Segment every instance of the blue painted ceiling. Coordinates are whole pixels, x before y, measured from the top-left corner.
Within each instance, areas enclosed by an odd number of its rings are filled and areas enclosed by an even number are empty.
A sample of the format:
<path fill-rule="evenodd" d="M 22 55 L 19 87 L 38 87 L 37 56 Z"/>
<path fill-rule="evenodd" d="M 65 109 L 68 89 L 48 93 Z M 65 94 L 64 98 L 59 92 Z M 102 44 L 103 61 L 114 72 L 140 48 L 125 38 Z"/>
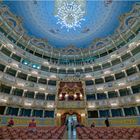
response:
<path fill-rule="evenodd" d="M 28 34 L 35 37 L 40 38 L 46 39 L 49 43 L 51 45 L 55 47 L 60 48 L 66 47 L 70 45 L 73 45 L 77 47 L 83 48 L 87 47 L 92 43 L 94 39 L 98 38 L 102 38 L 107 36 L 113 34 L 115 30 L 119 25 L 119 16 L 131 10 L 133 5 L 136 1 L 125 1 L 127 0 L 119 1 L 114 1 L 112 0 L 112 2 L 108 4 L 105 3 L 106 0 L 96 1 L 88 0 L 86 3 L 86 10 L 85 21 L 82 21 L 81 28 L 76 28 L 76 30 L 71 30 L 67 32 L 66 28 L 61 29 L 59 24 L 55 24 L 57 23 L 57 19 L 54 15 L 54 0 L 46 0 L 42 1 L 30 0 L 29 1 L 25 0 L 26 1 L 20 0 L 16 1 L 10 0 L 6 1 L 2 2 L 7 5 L 12 12 L 18 16 L 22 17 L 23 21 L 23 26 L 27 33 Z"/>

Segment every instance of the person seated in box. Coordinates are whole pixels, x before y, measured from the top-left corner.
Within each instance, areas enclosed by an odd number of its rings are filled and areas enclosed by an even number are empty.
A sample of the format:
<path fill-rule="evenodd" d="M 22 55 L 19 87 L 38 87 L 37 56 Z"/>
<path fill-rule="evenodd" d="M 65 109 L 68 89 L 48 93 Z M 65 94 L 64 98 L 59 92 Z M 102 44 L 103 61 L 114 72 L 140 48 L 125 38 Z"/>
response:
<path fill-rule="evenodd" d="M 7 126 L 10 127 L 14 126 L 14 122 L 13 118 L 10 118 L 10 119 Z"/>
<path fill-rule="evenodd" d="M 36 123 L 34 119 L 31 119 L 33 120 L 29 122 L 28 129 L 30 132 L 36 132 L 37 128 L 36 130 Z"/>

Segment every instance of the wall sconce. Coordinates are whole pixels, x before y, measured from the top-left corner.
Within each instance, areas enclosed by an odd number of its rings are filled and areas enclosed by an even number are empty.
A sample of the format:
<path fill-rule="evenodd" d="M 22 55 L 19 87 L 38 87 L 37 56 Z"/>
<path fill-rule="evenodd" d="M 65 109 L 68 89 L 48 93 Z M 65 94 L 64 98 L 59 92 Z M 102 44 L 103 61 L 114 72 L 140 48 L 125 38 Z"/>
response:
<path fill-rule="evenodd" d="M 31 106 L 32 104 L 33 103 L 25 102 L 24 105 L 27 106 Z"/>
<path fill-rule="evenodd" d="M 68 94 L 66 94 L 65 97 L 66 99 L 68 96 Z"/>
<path fill-rule="evenodd" d="M 24 85 L 24 83 L 17 83 L 17 85 L 23 87 Z"/>
<path fill-rule="evenodd" d="M 140 98 L 139 98 L 135 100 L 137 101 L 136 102 L 140 103 L 138 102 L 140 102 Z"/>
<path fill-rule="evenodd" d="M 7 100 L 8 99 L 0 99 L 0 102 L 5 102 L 6 104 Z"/>
<path fill-rule="evenodd" d="M 85 117 L 85 114 L 83 113 L 80 115 L 83 117 Z"/>
<path fill-rule="evenodd" d="M 32 71 L 32 74 L 36 74 L 37 76 L 38 72 L 36 71 Z"/>
<path fill-rule="evenodd" d="M 62 98 L 62 94 L 59 94 L 59 98 Z"/>
<path fill-rule="evenodd" d="M 57 116 L 60 117 L 62 115 L 59 113 L 57 113 Z"/>
<path fill-rule="evenodd" d="M 95 108 L 95 105 L 88 105 L 88 108 Z"/>
<path fill-rule="evenodd" d="M 80 94 L 80 98 L 84 97 L 82 96 L 84 95 Z"/>
<path fill-rule="evenodd" d="M 120 83 L 117 85 L 122 86 L 126 85 L 124 84 L 126 83 Z"/>
<path fill-rule="evenodd" d="M 74 98 L 77 98 L 77 96 L 78 95 L 74 94 Z"/>
<path fill-rule="evenodd" d="M 118 106 L 118 103 L 111 103 L 111 106 Z"/>

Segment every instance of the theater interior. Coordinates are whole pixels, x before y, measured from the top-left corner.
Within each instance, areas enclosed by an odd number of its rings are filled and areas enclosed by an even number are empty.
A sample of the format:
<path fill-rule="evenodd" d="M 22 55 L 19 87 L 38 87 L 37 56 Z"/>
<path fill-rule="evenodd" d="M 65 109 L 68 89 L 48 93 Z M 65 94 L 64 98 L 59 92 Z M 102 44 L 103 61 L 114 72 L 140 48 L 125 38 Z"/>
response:
<path fill-rule="evenodd" d="M 0 0 L 0 139 L 42 139 L 46 140 L 53 139 L 59 139 L 78 140 L 82 139 L 89 140 L 96 139 L 100 140 L 104 139 L 108 140 L 131 139 L 140 140 L 140 4 L 139 0 L 102 0 L 100 1 L 92 0 L 20 0 L 16 1 L 10 0 Z"/>

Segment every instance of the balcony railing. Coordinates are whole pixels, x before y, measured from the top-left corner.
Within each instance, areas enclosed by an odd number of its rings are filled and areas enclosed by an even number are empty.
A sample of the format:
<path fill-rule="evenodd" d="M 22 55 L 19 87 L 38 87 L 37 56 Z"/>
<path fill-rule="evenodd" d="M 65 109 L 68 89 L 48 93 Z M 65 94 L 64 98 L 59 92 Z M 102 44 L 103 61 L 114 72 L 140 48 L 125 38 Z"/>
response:
<path fill-rule="evenodd" d="M 77 108 L 85 108 L 86 104 L 85 105 L 85 101 L 58 101 L 57 104 L 57 108 L 68 108 L 66 109 L 71 108 L 71 109 L 74 108 L 72 109 Z"/>

